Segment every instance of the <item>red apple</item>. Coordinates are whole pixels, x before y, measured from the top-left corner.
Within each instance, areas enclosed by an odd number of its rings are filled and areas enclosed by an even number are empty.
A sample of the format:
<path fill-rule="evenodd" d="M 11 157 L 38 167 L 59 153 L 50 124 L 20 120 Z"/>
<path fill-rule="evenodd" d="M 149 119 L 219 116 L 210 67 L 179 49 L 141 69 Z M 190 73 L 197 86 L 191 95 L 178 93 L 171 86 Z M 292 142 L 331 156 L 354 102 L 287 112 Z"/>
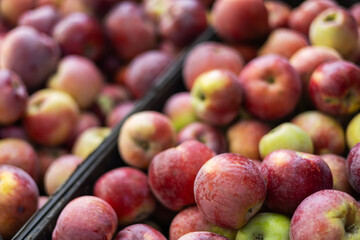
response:
<path fill-rule="evenodd" d="M 23 139 L 21 140 L 29 141 L 26 131 L 23 125 L 8 125 L 10 126 L 5 126 L 1 128 L 0 129 L 0 139 L 9 138 L 14 138 Z"/>
<path fill-rule="evenodd" d="M 145 219 L 155 210 L 155 199 L 151 192 L 146 174 L 137 169 L 129 167 L 120 167 L 105 173 L 96 181 L 94 188 L 94 195 L 108 202 L 114 209 L 117 215 L 119 224 L 125 226 Z"/>
<path fill-rule="evenodd" d="M 259 118 L 267 120 L 273 120 L 281 118 L 292 112 L 297 104 L 301 94 L 301 82 L 298 74 L 290 64 L 288 60 L 280 56 L 271 54 L 265 56 L 257 57 L 246 65 L 240 74 L 239 79 L 244 91 L 244 95 L 245 107 L 250 113 Z"/>
<path fill-rule="evenodd" d="M 218 226 L 233 229 L 238 229 L 247 223 L 250 218 L 258 212 L 262 205 L 266 195 L 266 189 L 265 182 L 260 171 L 252 161 L 241 155 L 233 153 L 225 153 L 216 156 L 207 161 L 200 169 L 196 177 L 194 185 L 194 190 L 196 203 L 199 209 L 208 221 Z"/>
<path fill-rule="evenodd" d="M 350 8 L 349 10 L 352 15 L 355 19 L 359 27 L 360 25 L 360 3 L 356 3 L 356 1 Z"/>
<path fill-rule="evenodd" d="M 318 156 L 306 153 L 298 152 L 292 150 L 280 149 L 272 152 L 266 156 L 261 165 L 261 172 L 265 179 L 267 190 L 265 204 L 271 210 L 279 213 L 292 214 L 300 203 L 307 197 L 313 193 L 325 189 L 331 189 L 333 186 L 333 180 L 331 170 L 323 159 Z"/>
<path fill-rule="evenodd" d="M 146 240 L 166 240 L 166 238 L 157 230 L 148 225 L 144 224 L 133 224 L 119 231 L 113 239 L 116 240 Z"/>
<path fill-rule="evenodd" d="M 287 27 L 288 25 L 288 21 L 291 11 L 291 9 L 289 5 L 284 1 L 270 0 L 266 0 L 268 1 L 264 1 L 264 3 L 268 13 L 268 21 L 270 29 L 275 30 L 273 29 Z"/>
<path fill-rule="evenodd" d="M 346 162 L 346 170 L 347 178 L 354 190 L 360 193 L 360 159 L 359 155 L 360 149 L 360 143 L 358 143 L 352 148 L 351 149 L 347 157 Z"/>
<path fill-rule="evenodd" d="M 131 113 L 135 106 L 135 102 L 131 101 L 126 102 L 122 103 L 121 103 L 109 112 L 109 113 L 106 119 L 106 126 L 110 128 L 112 128 L 116 127 L 119 123 L 123 121 L 127 115 Z"/>

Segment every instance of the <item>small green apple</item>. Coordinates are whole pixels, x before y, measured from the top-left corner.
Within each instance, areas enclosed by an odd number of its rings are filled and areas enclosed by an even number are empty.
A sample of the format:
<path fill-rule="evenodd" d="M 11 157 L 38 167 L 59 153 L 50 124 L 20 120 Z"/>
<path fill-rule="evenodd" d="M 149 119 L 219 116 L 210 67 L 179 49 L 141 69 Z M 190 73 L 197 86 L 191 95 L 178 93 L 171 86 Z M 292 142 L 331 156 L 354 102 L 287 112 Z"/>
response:
<path fill-rule="evenodd" d="M 261 213 L 254 216 L 243 228 L 239 229 L 236 236 L 236 240 L 262 239 L 265 240 L 289 240 L 290 219 L 282 214 L 274 213 Z"/>
<path fill-rule="evenodd" d="M 270 153 L 275 150 L 282 149 L 288 149 L 296 151 L 304 152 L 309 153 L 313 153 L 314 148 L 313 143 L 309 134 L 293 123 L 285 122 L 276 127 L 262 137 L 259 143 L 259 149 L 261 157 L 263 158 Z"/>
<path fill-rule="evenodd" d="M 346 140 L 348 148 L 351 149 L 359 142 L 360 142 L 360 135 L 358 134 L 360 131 L 360 113 L 359 113 L 353 117 L 347 126 L 346 131 Z"/>

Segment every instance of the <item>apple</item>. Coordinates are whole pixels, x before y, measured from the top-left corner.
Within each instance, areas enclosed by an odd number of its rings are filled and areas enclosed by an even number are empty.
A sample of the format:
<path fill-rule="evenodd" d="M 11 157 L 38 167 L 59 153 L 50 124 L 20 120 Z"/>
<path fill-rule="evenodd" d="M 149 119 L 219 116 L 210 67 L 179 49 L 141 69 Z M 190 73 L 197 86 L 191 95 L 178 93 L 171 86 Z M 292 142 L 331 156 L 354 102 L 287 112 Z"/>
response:
<path fill-rule="evenodd" d="M 241 54 L 234 49 L 225 44 L 217 42 L 210 41 L 206 41 L 196 45 L 191 49 L 186 57 L 183 65 L 182 74 L 184 81 L 187 90 L 191 90 L 196 78 L 201 74 L 208 71 L 221 68 L 226 69 L 232 72 L 237 75 L 242 69 L 244 64 L 244 60 Z"/>
<path fill-rule="evenodd" d="M 229 152 L 236 153 L 240 154 L 248 158 L 253 159 L 261 159 L 259 148 L 259 143 L 262 137 L 266 134 L 271 130 L 269 126 L 264 122 L 257 120 L 241 120 L 229 126 L 226 132 L 227 140 L 229 147 Z"/>
<path fill-rule="evenodd" d="M 331 171 L 327 164 L 323 159 L 316 155 L 285 149 L 281 149 L 272 152 L 263 159 L 261 166 L 261 172 L 265 180 L 267 190 L 265 204 L 270 210 L 279 213 L 292 214 L 300 203 L 308 196 L 317 191 L 324 189 L 331 189 L 333 186 L 333 180 Z"/>
<path fill-rule="evenodd" d="M 105 138 L 109 136 L 111 132 L 111 129 L 107 127 L 91 127 L 82 132 L 76 139 L 72 149 L 72 154 L 81 157 L 85 159 L 103 142 Z"/>
<path fill-rule="evenodd" d="M 169 208 L 174 211 L 182 209 L 185 206 L 195 204 L 194 193 L 194 183 L 196 175 L 205 162 L 206 162 L 211 158 L 215 156 L 215 153 L 203 143 L 194 140 L 190 140 L 182 143 L 176 147 L 165 150 L 155 155 L 151 162 L 148 170 L 149 184 L 151 189 L 155 196 L 164 206 Z"/>
<path fill-rule="evenodd" d="M 166 239 L 162 233 L 150 226 L 145 224 L 134 224 L 129 226 L 128 226 L 117 233 L 113 239 L 114 240 L 145 240 L 143 239 L 150 240 L 166 240 Z"/>
<path fill-rule="evenodd" d="M 265 182 L 258 167 L 252 161 L 241 155 L 233 153 L 225 153 L 216 156 L 207 161 L 200 169 L 195 179 L 194 188 L 195 199 L 197 206 L 205 218 L 209 222 L 221 227 L 233 229 L 237 229 L 243 226 L 248 222 L 250 218 L 258 212 L 262 205 L 266 195 L 266 189 Z"/>
<path fill-rule="evenodd" d="M 356 3 L 356 1 L 349 9 L 350 12 L 355 19 L 359 27 L 360 25 L 360 3 Z"/>
<path fill-rule="evenodd" d="M 233 230 L 222 228 L 208 222 L 204 217 L 196 206 L 191 206 L 181 211 L 172 219 L 171 224 L 169 230 L 169 240 L 177 240 L 184 235 L 191 232 L 202 231 L 207 231 L 216 233 L 227 237 L 232 240 L 235 240 L 236 230 Z"/>
<path fill-rule="evenodd" d="M 51 36 L 54 27 L 61 17 L 59 12 L 58 9 L 51 5 L 46 5 L 33 9 L 29 10 L 23 13 L 19 19 L 18 24 L 19 25 L 23 25 L 30 26 L 41 32 Z"/>
<path fill-rule="evenodd" d="M 52 233 L 52 240 L 73 239 L 79 239 L 95 240 L 100 239 L 107 240 L 111 240 L 117 228 L 117 218 L 114 209 L 106 202 L 98 197 L 90 196 L 82 196 L 76 198 L 69 202 L 61 212 L 57 220 L 56 225 Z"/>
<path fill-rule="evenodd" d="M 38 89 L 44 85 L 48 77 L 56 68 L 60 54 L 60 48 L 56 41 L 47 35 L 39 32 L 32 27 L 24 26 L 20 26 L 11 30 L 6 36 L 2 44 L 0 60 L 1 68 L 6 68 L 13 71 L 18 74 L 25 84 L 28 90 L 32 92 Z"/>
<path fill-rule="evenodd" d="M 352 117 L 346 127 L 346 131 L 345 133 L 346 137 L 346 141 L 348 148 L 348 149 L 352 149 L 356 144 L 360 142 L 360 136 L 357 134 L 360 130 L 360 113 L 358 113 Z"/>
<path fill-rule="evenodd" d="M 0 235 L 6 240 L 11 239 L 20 229 L 32 215 L 36 212 L 38 203 L 39 191 L 35 182 L 25 171 L 17 167 L 5 164 L 0 164 L 0 207 L 1 211 L 0 218 Z"/>
<path fill-rule="evenodd" d="M 207 20 L 206 11 L 204 5 L 200 1 L 186 0 L 179 1 L 169 1 L 169 3 L 164 14 L 160 15 L 159 20 L 159 27 L 158 27 L 161 38 L 168 40 L 176 45 L 176 46 L 183 47 L 193 42 L 197 36 L 199 36 L 207 27 Z"/>
<path fill-rule="evenodd" d="M 202 122 L 194 122 L 187 125 L 180 130 L 177 135 L 177 143 L 179 144 L 185 141 L 190 140 L 196 140 L 203 143 L 211 149 L 217 154 L 223 153 L 227 152 L 227 143 L 224 135 L 219 129 L 212 125 Z"/>
<path fill-rule="evenodd" d="M 23 125 L 10 125 L 8 126 L 4 126 L 0 128 L 0 139 L 9 138 L 16 138 L 21 139 L 27 141 L 29 141 L 26 131 Z"/>
<path fill-rule="evenodd" d="M 289 234 L 290 226 L 290 218 L 284 215 L 277 213 L 267 212 L 263 212 L 265 213 L 260 213 L 255 215 L 245 226 L 238 230 L 236 237 L 236 240 L 260 239 L 279 240 L 290 240 Z"/>
<path fill-rule="evenodd" d="M 288 149 L 302 152 L 313 153 L 314 149 L 313 143 L 311 138 L 309 134 L 298 126 L 293 123 L 288 122 L 284 122 L 276 127 L 266 134 L 260 139 L 259 146 L 259 150 L 261 158 L 265 158 L 269 154 L 274 151 L 280 149 Z"/>
<path fill-rule="evenodd" d="M 191 101 L 197 117 L 201 120 L 210 124 L 221 126 L 228 124 L 236 118 L 240 109 L 242 101 L 242 88 L 237 80 L 237 76 L 233 73 L 227 70 L 217 69 L 203 73 L 197 77 L 191 90 Z"/>
<path fill-rule="evenodd" d="M 119 123 L 123 121 L 127 115 L 131 113 L 135 106 L 135 102 L 133 101 L 127 101 L 129 102 L 124 102 L 113 108 L 109 113 L 106 119 L 106 126 L 112 128 L 116 127 Z"/>
<path fill-rule="evenodd" d="M 84 159 L 80 157 L 73 155 L 67 154 L 62 156 L 61 156 L 53 161 L 47 169 L 44 176 L 44 184 L 45 192 L 50 196 L 56 192 L 62 184 L 63 185 L 76 169 L 80 163 L 82 163 Z"/>
<path fill-rule="evenodd" d="M 90 60 L 84 57 L 76 55 L 70 55 L 61 59 L 59 63 L 57 72 L 48 80 L 47 84 L 50 89 L 54 89 L 63 91 L 67 93 L 73 97 L 77 104 L 81 109 L 86 109 L 90 107 L 94 102 L 97 96 L 100 92 L 105 82 L 104 77 L 101 72 L 94 63 Z"/>
<path fill-rule="evenodd" d="M 167 99 L 163 108 L 163 113 L 167 115 L 171 120 L 174 126 L 176 131 L 179 132 L 181 129 L 190 124 L 197 121 L 197 119 L 196 114 L 191 102 L 191 96 L 189 92 L 179 92 L 172 95 Z"/>
<path fill-rule="evenodd" d="M 74 129 L 79 116 L 79 110 L 77 104 L 70 95 L 62 91 L 50 89 L 43 89 L 36 92 L 30 96 L 25 112 L 24 123 L 25 128 L 30 138 L 37 143 L 47 146 L 56 146 L 65 143 L 66 141 L 71 135 Z"/>
<path fill-rule="evenodd" d="M 151 50 L 142 53 L 136 56 L 130 63 L 127 69 L 125 76 L 125 85 L 136 99 L 144 97 L 151 87 L 154 86 L 157 81 L 161 75 L 168 66 L 172 60 L 172 57 L 168 54 L 164 52 L 157 50 Z"/>
<path fill-rule="evenodd" d="M 266 120 L 275 120 L 284 117 L 292 112 L 300 99 L 301 93 L 301 81 L 298 74 L 287 59 L 278 55 L 270 54 L 269 55 L 261 56 L 254 59 L 247 64 L 241 72 L 239 76 L 239 81 L 244 91 L 244 99 L 246 110 L 258 118 Z"/>
<path fill-rule="evenodd" d="M 152 49 L 156 46 L 156 34 L 154 25 L 146 15 L 141 5 L 137 3 L 128 1 L 124 1 L 119 3 L 110 10 L 105 17 L 105 29 L 118 55 L 123 59 L 130 60 L 139 54 L 147 50 Z"/>
<path fill-rule="evenodd" d="M 326 62 L 317 67 L 313 73 L 312 73 L 309 85 L 309 93 L 316 108 L 321 111 L 335 116 L 346 115 L 357 112 L 360 108 L 360 68 L 356 65 L 348 61 L 342 60 L 336 60 L 334 61 Z"/>
<path fill-rule="evenodd" d="M 35 5 L 35 1 L 31 0 L 2 0 L 0 3 L 0 16 L 10 24 L 10 25 L 15 26 L 18 21 L 18 20 L 22 14 L 23 13 L 30 9 L 32 9 Z"/>
<path fill-rule="evenodd" d="M 321 154 L 323 155 L 319 155 L 328 165 L 332 173 L 333 179 L 333 189 L 342 191 L 351 195 L 355 194 L 347 178 L 346 171 L 346 159 L 343 157 L 339 155 L 333 154 Z"/>
<path fill-rule="evenodd" d="M 357 143 L 350 151 L 346 159 L 346 172 L 347 178 L 350 184 L 356 192 L 360 193 L 360 160 L 359 156 L 360 148 L 360 143 Z"/>
<path fill-rule="evenodd" d="M 220 0 L 216 0 L 211 11 L 212 23 L 215 30 L 221 38 L 231 42 L 249 41 L 258 40 L 266 36 L 269 30 L 268 17 L 268 13 L 263 0 L 257 0 L 250 1 L 246 0 L 230 0 L 224 1 Z"/>
<path fill-rule="evenodd" d="M 155 199 L 151 192 L 146 174 L 139 170 L 131 167 L 119 167 L 121 168 L 116 168 L 105 173 L 96 180 L 93 191 L 95 196 L 104 200 L 110 204 L 115 211 L 117 215 L 119 225 L 124 226 L 146 219 L 155 209 Z"/>
<path fill-rule="evenodd" d="M 309 45 L 306 35 L 303 34 L 291 29 L 285 28 L 279 28 L 273 30 L 268 37 L 266 41 L 260 48 L 258 51 L 259 56 L 270 54 L 276 54 L 284 57 L 288 59 L 298 50 Z"/>
<path fill-rule="evenodd" d="M 178 239 L 180 240 L 229 240 L 228 238 L 218 234 L 210 232 L 204 231 L 197 231 L 199 232 L 194 232 L 188 233 Z"/>
<path fill-rule="evenodd" d="M 58 42 L 61 47 L 64 54 L 67 55 L 80 55 L 88 58 L 92 60 L 98 60 L 103 53 L 104 49 L 104 40 L 103 31 L 100 24 L 97 19 L 85 13 L 76 12 L 66 16 L 59 21 L 55 26 L 52 33 L 53 38 Z"/>
<path fill-rule="evenodd" d="M 307 197 L 297 208 L 291 220 L 290 233 L 290 238 L 293 240 L 312 240 L 316 239 L 320 240 L 345 239 L 360 239 L 360 204 L 350 195 L 344 192 L 336 190 L 321 190 Z"/>
<path fill-rule="evenodd" d="M 307 133 L 308 133 L 313 143 L 314 147 L 314 154 L 323 154 L 327 153 L 342 154 L 345 149 L 345 135 L 344 130 L 341 124 L 334 118 L 318 111 L 307 111 L 300 113 L 293 118 L 291 122 L 303 129 Z"/>
<path fill-rule="evenodd" d="M 269 1 L 264 1 L 264 3 L 268 13 L 268 22 L 270 29 L 274 30 L 274 29 L 286 27 L 288 26 L 288 20 L 291 12 L 291 8 L 285 1 L 267 0 Z"/>
<path fill-rule="evenodd" d="M 39 196 L 38 203 L 38 210 L 42 208 L 47 202 L 49 198 L 48 196 Z"/>
<path fill-rule="evenodd" d="M 175 129 L 170 120 L 167 116 L 161 113 L 153 111 L 144 111 L 133 114 L 125 120 L 120 130 L 118 140 L 118 149 L 121 157 L 128 165 L 144 169 L 147 169 L 153 157 L 160 152 L 175 145 L 176 137 Z"/>
<path fill-rule="evenodd" d="M 0 125 L 9 125 L 15 122 L 20 119 L 23 115 L 25 111 L 27 99 L 28 99 L 28 95 L 27 90 L 25 85 L 18 75 L 10 70 L 5 69 L 1 69 L 0 72 Z"/>
<path fill-rule="evenodd" d="M 349 11 L 345 9 L 338 7 L 331 7 L 318 14 L 315 18 L 311 23 L 309 31 L 309 39 L 312 45 L 316 45 L 325 46 L 333 48 L 339 52 L 345 58 L 349 56 L 357 47 L 357 42 L 358 36 L 357 25 L 356 21 Z M 345 40 L 346 44 L 343 44 Z"/>

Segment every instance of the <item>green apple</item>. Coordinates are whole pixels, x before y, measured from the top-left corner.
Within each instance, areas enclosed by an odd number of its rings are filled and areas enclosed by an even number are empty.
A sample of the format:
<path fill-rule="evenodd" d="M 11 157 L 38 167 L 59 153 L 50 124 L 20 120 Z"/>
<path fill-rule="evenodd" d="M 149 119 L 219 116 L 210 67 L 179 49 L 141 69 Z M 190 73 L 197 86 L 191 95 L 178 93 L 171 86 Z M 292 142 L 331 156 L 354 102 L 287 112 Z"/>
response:
<path fill-rule="evenodd" d="M 268 213 L 261 213 L 254 216 L 243 228 L 239 229 L 236 236 L 236 240 L 248 240 L 252 239 L 273 240 L 289 240 L 290 219 L 282 214 L 274 213 L 266 212 Z"/>
<path fill-rule="evenodd" d="M 263 158 L 270 153 L 275 150 L 282 149 L 288 149 L 296 151 L 309 153 L 313 153 L 314 149 L 313 143 L 309 134 L 293 123 L 285 122 L 276 127 L 262 137 L 259 143 L 259 149 L 261 157 Z"/>
<path fill-rule="evenodd" d="M 359 113 L 353 117 L 347 126 L 346 131 L 346 140 L 348 148 L 351 149 L 359 142 L 360 142 L 360 135 L 358 134 L 360 131 L 360 113 Z"/>

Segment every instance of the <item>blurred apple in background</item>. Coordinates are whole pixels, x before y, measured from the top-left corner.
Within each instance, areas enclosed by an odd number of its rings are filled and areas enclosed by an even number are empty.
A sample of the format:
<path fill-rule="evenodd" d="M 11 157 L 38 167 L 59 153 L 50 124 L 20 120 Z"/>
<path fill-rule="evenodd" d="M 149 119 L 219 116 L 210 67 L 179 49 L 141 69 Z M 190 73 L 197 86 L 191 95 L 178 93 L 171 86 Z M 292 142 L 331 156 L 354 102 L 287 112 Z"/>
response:
<path fill-rule="evenodd" d="M 264 3 L 268 13 L 268 23 L 271 30 L 278 28 L 288 27 L 288 21 L 291 11 L 291 7 L 285 1 L 267 0 L 268 1 L 264 1 Z"/>
<path fill-rule="evenodd" d="M 0 207 L 1 211 L 0 218 L 0 235 L 6 240 L 11 239 L 37 210 L 39 191 L 35 182 L 25 171 L 17 167 L 5 164 L 0 164 Z"/>
<path fill-rule="evenodd" d="M 318 111 L 306 111 L 301 113 L 300 113 L 293 118 L 291 122 L 303 129 L 310 136 L 314 146 L 314 154 L 323 154 L 327 153 L 342 154 L 345 149 L 345 135 L 344 130 L 341 124 L 334 118 Z"/>
<path fill-rule="evenodd" d="M 334 61 L 326 62 L 317 67 L 311 76 L 311 79 L 309 85 L 309 92 L 312 100 L 316 108 L 321 111 L 333 115 L 338 116 L 351 114 L 357 112 L 360 108 L 360 68 L 356 65 L 348 61 L 342 60 L 336 60 Z"/>
<path fill-rule="evenodd" d="M 360 142 L 360 135 L 358 134 L 360 131 L 360 113 L 357 113 L 356 115 L 352 117 L 346 127 L 346 141 L 348 148 L 348 149 L 352 149 L 356 144 Z"/>
<path fill-rule="evenodd" d="M 360 143 L 358 143 L 352 148 L 351 149 L 346 159 L 346 173 L 348 181 L 356 192 L 360 193 L 360 153 L 359 155 L 360 149 Z"/>
<path fill-rule="evenodd" d="M 356 3 L 356 1 L 349 9 L 350 12 L 356 21 L 359 27 L 360 25 L 360 3 Z"/>
<path fill-rule="evenodd" d="M 336 239 L 360 239 L 360 204 L 351 196 L 343 192 L 335 190 L 322 190 L 311 195 L 301 202 L 294 214 L 291 221 L 290 232 L 290 236 L 292 240 L 310 240 L 317 239 L 321 240 Z"/>
<path fill-rule="evenodd" d="M 31 0 L 2 0 L 0 3 L 0 16 L 9 23 L 9 24 L 13 26 L 17 24 L 19 18 L 20 18 L 21 14 L 28 10 L 32 9 L 35 5 L 35 1 Z"/>
<path fill-rule="evenodd" d="M 125 102 L 121 103 L 113 109 L 111 110 L 106 119 L 106 126 L 112 128 L 116 127 L 120 122 L 124 120 L 127 115 L 131 113 L 135 106 L 135 102 L 133 101 L 127 101 L 129 102 Z"/>
<path fill-rule="evenodd" d="M 286 58 L 273 54 L 266 55 L 258 57 L 248 63 L 241 72 L 239 76 L 239 81 L 243 89 L 245 106 L 246 110 L 257 117 L 266 120 L 273 120 L 282 118 L 291 113 L 295 108 L 301 96 L 301 81 L 298 74 Z"/>
<path fill-rule="evenodd" d="M 266 134 L 271 130 L 269 126 L 264 122 L 256 120 L 241 120 L 236 123 L 230 126 L 227 130 L 227 141 L 229 145 L 229 152 L 236 153 L 240 154 L 248 158 L 253 159 L 261 159 L 259 148 L 259 143 L 262 137 Z"/>
<path fill-rule="evenodd" d="M 241 155 L 233 153 L 225 153 L 216 156 L 207 161 L 200 169 L 196 177 L 194 185 L 195 200 L 198 208 L 202 213 L 206 220 L 218 226 L 233 229 L 238 229 L 247 223 L 251 217 L 258 212 L 262 205 L 266 195 L 266 189 L 265 182 L 260 171 L 252 161 Z"/>
<path fill-rule="evenodd" d="M 136 113 L 125 120 L 119 134 L 118 141 L 118 150 L 125 163 L 131 166 L 147 169 L 153 157 L 158 153 L 175 145 L 176 137 L 175 129 L 170 119 L 166 115 L 153 111 L 144 111 L 142 112 Z"/>
<path fill-rule="evenodd" d="M 339 52 L 343 57 L 347 57 L 356 49 L 357 45 L 358 34 L 357 29 L 357 24 L 353 16 L 347 10 L 340 7 L 333 7 L 328 9 L 327 9 L 320 13 L 315 18 L 311 23 L 309 31 L 309 39 L 312 45 L 325 46 L 333 48 Z"/>
<path fill-rule="evenodd" d="M 8 125 L 10 126 L 5 126 L 0 128 L 0 139 L 11 138 L 16 138 L 21 139 L 27 141 L 29 141 L 29 138 L 23 125 Z"/>
<path fill-rule="evenodd" d="M 79 110 L 77 104 L 70 95 L 62 91 L 50 89 L 42 89 L 31 95 L 27 104 L 24 120 L 24 126 L 30 138 L 37 143 L 47 146 L 54 146 L 62 144 L 70 137 L 76 125 L 79 115 Z"/>
<path fill-rule="evenodd" d="M 302 152 L 313 153 L 314 149 L 314 146 L 310 136 L 308 133 L 296 125 L 292 123 L 288 122 L 284 122 L 276 127 L 266 134 L 260 139 L 259 146 L 259 150 L 261 158 L 265 158 L 267 155 L 276 150 L 283 149 L 289 149 Z"/>
<path fill-rule="evenodd" d="M 261 172 L 265 180 L 267 189 L 266 196 L 265 205 L 272 211 L 291 215 L 297 207 L 305 198 L 313 193 L 323 189 L 332 189 L 333 185 L 333 180 L 331 171 L 327 164 L 323 159 L 316 155 L 284 149 L 274 151 L 266 156 L 261 165 Z"/>
<path fill-rule="evenodd" d="M 1 69 L 0 72 L 0 125 L 8 125 L 13 123 L 20 119 L 23 115 L 25 111 L 28 95 L 27 90 L 23 82 L 17 74 L 9 70 L 5 69 Z"/>

